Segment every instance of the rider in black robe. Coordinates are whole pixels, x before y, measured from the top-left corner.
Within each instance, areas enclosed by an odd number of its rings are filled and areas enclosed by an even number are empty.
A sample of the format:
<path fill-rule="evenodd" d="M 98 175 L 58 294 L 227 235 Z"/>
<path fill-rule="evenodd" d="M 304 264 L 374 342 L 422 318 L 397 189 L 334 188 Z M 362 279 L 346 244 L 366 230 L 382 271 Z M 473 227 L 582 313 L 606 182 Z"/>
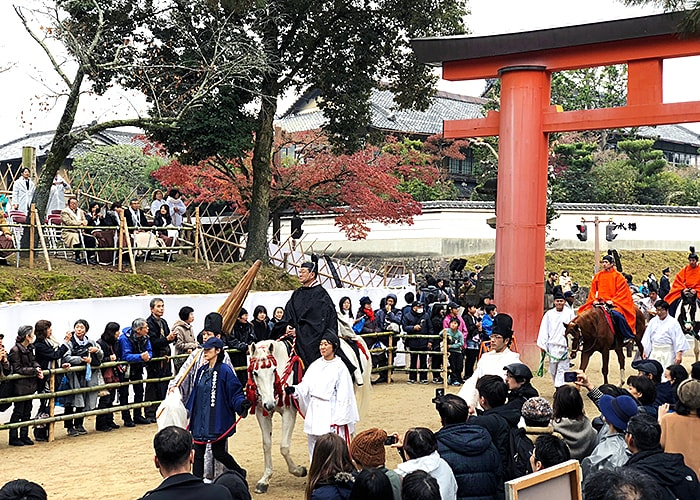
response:
<path fill-rule="evenodd" d="M 334 303 L 325 289 L 316 281 L 317 271 L 317 264 L 313 262 L 305 262 L 300 267 L 299 278 L 302 283 L 302 287 L 294 291 L 285 308 L 284 321 L 288 322 L 290 326 L 296 329 L 296 350 L 303 362 L 305 370 L 314 360 L 320 358 L 319 344 L 325 333 L 338 337 L 338 320 Z M 342 359 L 350 371 L 352 376 L 356 368 L 340 349 L 336 354 Z"/>

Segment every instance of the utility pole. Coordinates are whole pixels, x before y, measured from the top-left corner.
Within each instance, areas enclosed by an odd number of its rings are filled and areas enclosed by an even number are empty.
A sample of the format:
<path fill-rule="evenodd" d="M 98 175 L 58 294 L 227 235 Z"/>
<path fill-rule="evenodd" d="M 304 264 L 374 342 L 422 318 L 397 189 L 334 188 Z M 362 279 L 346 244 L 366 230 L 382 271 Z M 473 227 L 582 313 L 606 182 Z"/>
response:
<path fill-rule="evenodd" d="M 599 225 L 601 222 L 612 223 L 613 219 L 611 218 L 605 221 L 601 221 L 598 216 L 595 216 L 593 220 L 587 220 L 584 218 L 580 219 L 583 224 L 590 223 L 594 223 L 594 273 L 597 273 L 599 269 L 600 254 L 599 233 Z"/>

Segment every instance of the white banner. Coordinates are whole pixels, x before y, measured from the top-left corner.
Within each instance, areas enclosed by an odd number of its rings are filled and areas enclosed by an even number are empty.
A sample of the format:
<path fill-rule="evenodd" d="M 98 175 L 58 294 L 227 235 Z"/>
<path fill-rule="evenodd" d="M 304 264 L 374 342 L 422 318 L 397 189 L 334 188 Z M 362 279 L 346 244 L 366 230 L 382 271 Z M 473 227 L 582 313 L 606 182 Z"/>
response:
<path fill-rule="evenodd" d="M 55 301 L 24 302 L 0 305 L 0 332 L 5 335 L 4 344 L 7 350 L 14 345 L 18 328 L 22 325 L 33 325 L 40 319 L 51 320 L 54 338 L 61 339 L 66 331 L 73 330 L 74 323 L 79 319 L 85 319 L 90 325 L 88 337 L 95 340 L 99 339 L 107 323 L 113 321 L 119 323 L 121 329 L 130 325 L 135 318 L 146 318 L 150 315 L 149 302 L 156 295 L 140 295 L 136 296 Z M 170 326 L 179 318 L 178 313 L 183 306 L 191 306 L 194 310 L 195 320 L 193 324 L 194 332 L 202 331 L 204 318 L 210 312 L 216 311 L 224 301 L 228 294 L 210 294 L 208 295 L 159 295 L 165 302 L 165 318 Z M 398 306 L 402 307 L 405 303 L 403 297 L 406 292 L 414 290 L 410 287 L 396 288 L 333 289 L 327 290 L 336 306 L 343 295 L 351 298 L 354 314 L 359 307 L 359 299 L 364 296 L 369 296 L 372 300 L 373 308 L 377 310 L 381 299 L 391 292 L 398 297 Z M 292 291 L 273 291 L 271 292 L 251 292 L 243 304 L 248 313 L 251 322 L 253 310 L 259 304 L 265 306 L 270 317 L 277 306 L 284 307 L 291 296 Z"/>

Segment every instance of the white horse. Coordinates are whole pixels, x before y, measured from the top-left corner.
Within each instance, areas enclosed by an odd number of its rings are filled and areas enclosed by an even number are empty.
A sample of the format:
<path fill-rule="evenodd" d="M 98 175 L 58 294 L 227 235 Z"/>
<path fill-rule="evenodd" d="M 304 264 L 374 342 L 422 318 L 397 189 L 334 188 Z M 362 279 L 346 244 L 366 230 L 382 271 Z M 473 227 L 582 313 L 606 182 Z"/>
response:
<path fill-rule="evenodd" d="M 255 493 L 266 493 L 273 473 L 272 458 L 272 418 L 275 412 L 282 415 L 282 436 L 280 446 L 280 451 L 286 462 L 290 473 L 298 477 L 306 477 L 307 467 L 295 464 L 290 453 L 291 440 L 296 421 L 297 411 L 293 398 L 284 393 L 285 386 L 294 384 L 294 371 L 300 369 L 291 361 L 288 345 L 281 341 L 270 341 L 253 343 L 249 348 L 250 361 L 248 370 L 249 374 L 249 381 L 246 388 L 246 395 L 254 405 L 251 411 L 255 413 L 261 431 L 265 466 L 263 475 L 256 484 Z M 371 362 L 366 344 L 357 336 L 361 345 L 359 365 L 363 367 L 363 385 L 357 388 L 356 395 L 361 416 L 367 410 L 371 385 Z M 341 347 L 352 362 L 359 363 L 353 351 L 346 341 L 341 341 Z"/>
<path fill-rule="evenodd" d="M 694 353 L 696 363 L 700 358 L 700 302 L 695 295 L 686 294 L 682 294 L 681 299 L 676 311 L 676 318 L 679 322 L 681 327 L 689 343 L 694 343 Z"/>

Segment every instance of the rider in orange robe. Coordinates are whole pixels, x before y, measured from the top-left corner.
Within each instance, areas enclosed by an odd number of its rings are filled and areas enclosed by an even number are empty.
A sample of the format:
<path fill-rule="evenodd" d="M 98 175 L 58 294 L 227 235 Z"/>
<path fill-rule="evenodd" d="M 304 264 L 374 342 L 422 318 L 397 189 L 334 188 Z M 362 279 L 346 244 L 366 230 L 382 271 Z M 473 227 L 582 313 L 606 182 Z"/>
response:
<path fill-rule="evenodd" d="M 691 246 L 691 252 L 688 257 L 688 265 L 681 269 L 675 277 L 671 288 L 669 292 L 663 299 L 670 305 L 669 313 L 673 316 L 677 308 L 679 299 L 685 290 L 689 290 L 695 296 L 700 289 L 700 267 L 698 264 L 698 256 Z"/>
<path fill-rule="evenodd" d="M 580 306 L 579 313 L 591 308 L 597 302 L 611 302 L 616 307 L 613 311 L 621 314 L 629 327 L 633 336 L 636 330 L 636 312 L 629 285 L 623 275 L 613 268 L 614 261 L 612 256 L 606 255 L 601 260 L 603 269 L 596 274 L 593 278 L 587 302 Z M 625 332 L 621 332 L 626 336 L 630 335 Z"/>

